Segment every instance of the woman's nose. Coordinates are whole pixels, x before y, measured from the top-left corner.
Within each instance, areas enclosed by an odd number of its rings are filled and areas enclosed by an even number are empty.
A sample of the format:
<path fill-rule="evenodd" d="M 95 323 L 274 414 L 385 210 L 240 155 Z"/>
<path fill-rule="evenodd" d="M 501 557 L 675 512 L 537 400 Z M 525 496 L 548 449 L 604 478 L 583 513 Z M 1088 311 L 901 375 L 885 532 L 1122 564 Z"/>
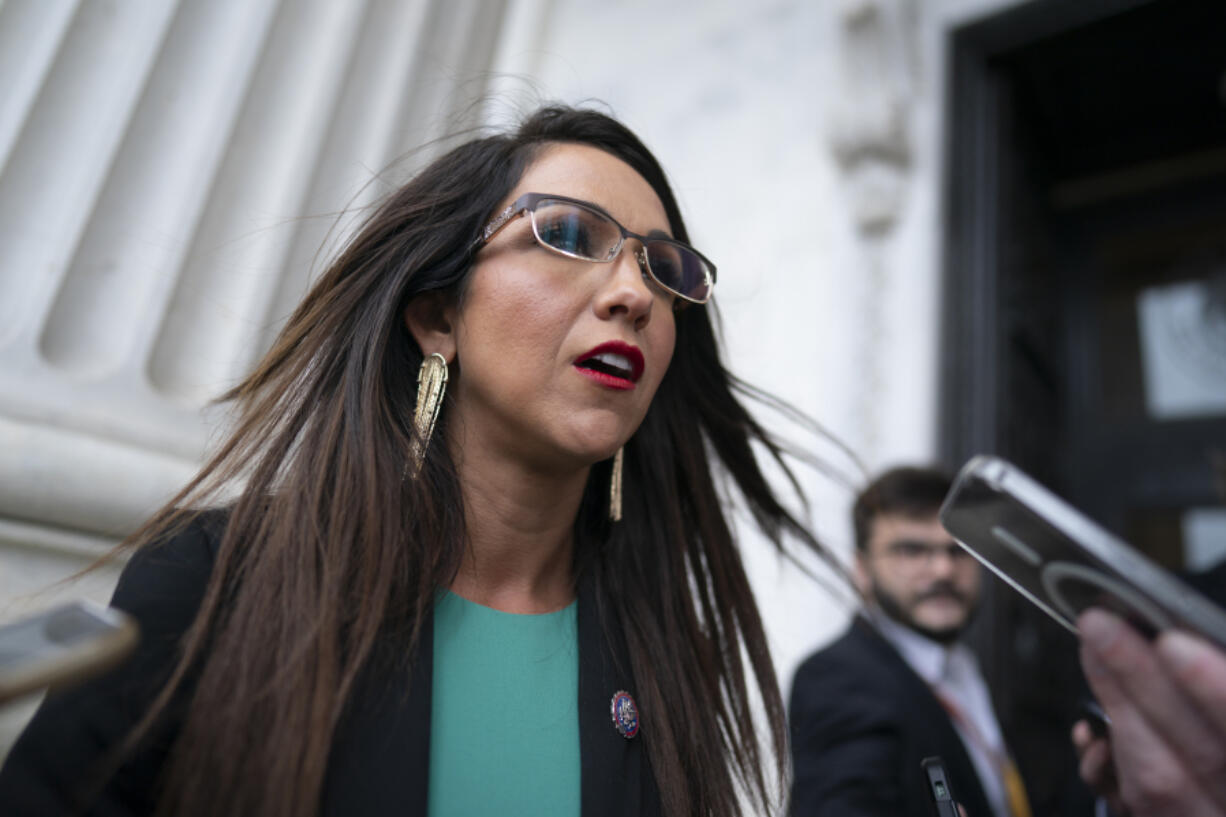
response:
<path fill-rule="evenodd" d="M 611 269 L 598 294 L 596 308 L 603 318 L 624 314 L 639 330 L 648 324 L 657 295 L 647 271 L 645 252 L 641 245 L 632 247 L 628 241 L 617 257 L 610 263 Z"/>

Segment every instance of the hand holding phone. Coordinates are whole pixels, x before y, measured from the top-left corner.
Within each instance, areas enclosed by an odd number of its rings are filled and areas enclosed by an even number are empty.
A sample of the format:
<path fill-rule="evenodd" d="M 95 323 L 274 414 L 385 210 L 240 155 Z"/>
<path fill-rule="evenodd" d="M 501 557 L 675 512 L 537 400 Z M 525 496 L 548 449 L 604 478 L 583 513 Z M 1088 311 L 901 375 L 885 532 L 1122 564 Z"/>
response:
<path fill-rule="evenodd" d="M 1226 764 L 1226 612 L 1075 510 L 1008 462 L 992 457 L 976 457 L 963 468 L 939 514 L 946 529 L 992 571 L 1081 639 L 1082 666 L 1099 703 L 1111 720 L 1106 739 L 1089 734 L 1094 727 L 1078 728 L 1082 776 L 1118 809 L 1140 809 L 1149 817 L 1226 817 L 1226 778 L 1219 773 Z"/>
<path fill-rule="evenodd" d="M 1078 619 L 1082 634 L 1081 655 L 1087 678 L 1104 710 L 1112 717 L 1108 738 L 1095 738 L 1084 724 L 1073 731 L 1083 778 L 1112 805 L 1113 812 L 1143 814 L 1147 817 L 1226 817 L 1226 777 L 1220 773 L 1226 766 L 1226 651 L 1184 632 L 1170 631 L 1148 641 L 1119 618 L 1095 609 Z"/>
<path fill-rule="evenodd" d="M 134 648 L 138 640 L 138 629 L 134 620 L 121 611 L 86 601 L 79 601 L 59 606 L 0 627 L 0 704 L 44 687 L 83 680 L 114 665 Z"/>

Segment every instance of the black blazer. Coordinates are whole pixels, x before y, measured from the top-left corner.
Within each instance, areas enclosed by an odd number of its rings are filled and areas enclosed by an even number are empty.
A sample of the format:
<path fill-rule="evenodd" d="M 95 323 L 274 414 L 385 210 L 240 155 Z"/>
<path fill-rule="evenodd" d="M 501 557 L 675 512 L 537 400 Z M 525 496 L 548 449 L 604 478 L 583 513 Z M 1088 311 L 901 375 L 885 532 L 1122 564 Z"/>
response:
<path fill-rule="evenodd" d="M 868 622 L 859 616 L 838 641 L 806 659 L 795 674 L 790 700 L 789 714 L 794 770 L 791 812 L 798 817 L 931 817 L 932 811 L 920 762 L 925 756 L 938 755 L 943 759 L 954 793 L 970 817 L 993 817 L 971 759 L 947 714 L 929 688 L 900 655 Z"/>
<path fill-rule="evenodd" d="M 7 816 L 79 814 L 80 796 L 116 744 L 140 718 L 173 663 L 179 641 L 199 607 L 225 522 L 218 515 L 206 515 L 168 542 L 135 555 L 122 574 L 111 603 L 137 617 L 143 636 L 134 656 L 117 669 L 81 687 L 49 695 L 12 750 L 0 774 L 0 801 Z M 338 726 L 324 782 L 321 815 L 426 815 L 431 703 L 433 628 L 428 621 L 412 664 L 386 659 L 396 651 L 390 643 L 360 678 L 351 705 Z M 635 690 L 623 644 L 609 644 L 605 633 L 619 630 L 602 626 L 591 583 L 582 583 L 578 596 L 579 680 L 578 698 L 581 763 L 581 806 L 583 816 L 659 815 L 659 795 L 642 743 L 643 722 L 639 736 L 626 740 L 615 730 L 610 711 L 611 699 L 618 690 Z M 90 798 L 86 813 L 98 817 L 131 817 L 153 813 L 153 791 L 184 712 L 185 699 L 182 695 L 142 747 Z"/>

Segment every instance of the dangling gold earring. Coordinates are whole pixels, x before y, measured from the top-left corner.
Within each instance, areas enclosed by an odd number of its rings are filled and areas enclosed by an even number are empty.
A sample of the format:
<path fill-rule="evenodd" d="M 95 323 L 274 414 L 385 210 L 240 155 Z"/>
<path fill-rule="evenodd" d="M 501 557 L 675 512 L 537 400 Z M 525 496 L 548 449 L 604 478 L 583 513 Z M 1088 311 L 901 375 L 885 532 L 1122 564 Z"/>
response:
<path fill-rule="evenodd" d="M 622 478 L 624 454 L 624 446 L 619 448 L 613 459 L 610 482 L 610 497 L 609 516 L 612 521 L 616 522 L 622 520 Z"/>
<path fill-rule="evenodd" d="M 425 450 L 432 436 L 441 406 L 449 374 L 446 360 L 440 353 L 433 353 L 424 359 L 419 370 L 417 398 L 414 414 L 414 435 L 411 441 L 410 454 L 411 466 L 413 477 L 419 473 L 424 463 Z"/>

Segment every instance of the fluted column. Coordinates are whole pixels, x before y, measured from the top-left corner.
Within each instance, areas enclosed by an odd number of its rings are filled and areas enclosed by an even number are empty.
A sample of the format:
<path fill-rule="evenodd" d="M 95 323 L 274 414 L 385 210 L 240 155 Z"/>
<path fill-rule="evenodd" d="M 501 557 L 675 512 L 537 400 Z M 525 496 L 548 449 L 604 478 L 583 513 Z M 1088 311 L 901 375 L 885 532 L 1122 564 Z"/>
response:
<path fill-rule="evenodd" d="M 10 0 L 0 5 L 0 337 L 0 589 L 32 559 L 54 552 L 79 561 L 127 532 L 193 474 L 221 418 L 208 402 L 239 379 L 263 350 L 318 270 L 326 238 L 334 248 L 354 219 L 336 218 L 385 192 L 431 152 L 422 150 L 400 165 L 393 160 L 419 145 L 474 124 L 503 24 L 505 2 L 474 0 L 162 0 L 152 3 L 87 0 Z M 11 599 L 0 597 L 2 619 Z"/>

